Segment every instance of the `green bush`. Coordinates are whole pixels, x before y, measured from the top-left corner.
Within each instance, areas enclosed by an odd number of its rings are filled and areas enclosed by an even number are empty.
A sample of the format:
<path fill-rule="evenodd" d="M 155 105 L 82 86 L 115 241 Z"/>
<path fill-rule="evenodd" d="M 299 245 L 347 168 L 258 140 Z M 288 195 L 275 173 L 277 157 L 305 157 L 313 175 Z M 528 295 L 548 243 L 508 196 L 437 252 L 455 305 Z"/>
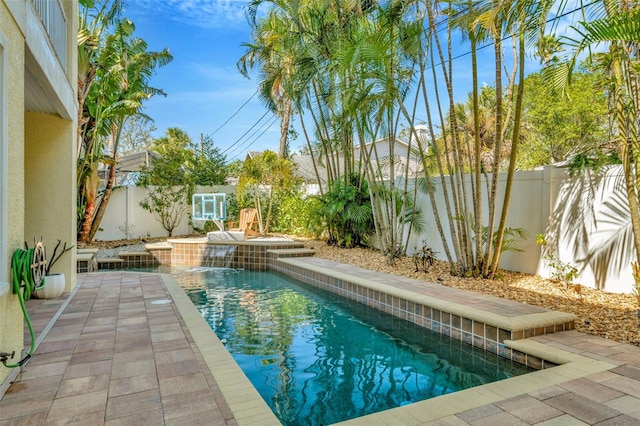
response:
<path fill-rule="evenodd" d="M 316 221 L 321 221 L 325 224 L 328 235 L 328 244 L 348 248 L 366 244 L 368 237 L 374 233 L 374 222 L 368 187 L 366 181 L 363 181 L 355 174 L 348 179 L 341 179 L 333 182 L 327 193 L 320 197 L 316 197 L 317 201 L 312 214 Z"/>
<path fill-rule="evenodd" d="M 317 201 L 312 197 L 305 197 L 302 191 L 292 190 L 278 195 L 274 200 L 274 222 L 271 228 L 275 232 L 304 236 L 312 236 L 317 237 L 317 229 L 320 227 L 310 225 L 312 218 L 312 205 Z"/>

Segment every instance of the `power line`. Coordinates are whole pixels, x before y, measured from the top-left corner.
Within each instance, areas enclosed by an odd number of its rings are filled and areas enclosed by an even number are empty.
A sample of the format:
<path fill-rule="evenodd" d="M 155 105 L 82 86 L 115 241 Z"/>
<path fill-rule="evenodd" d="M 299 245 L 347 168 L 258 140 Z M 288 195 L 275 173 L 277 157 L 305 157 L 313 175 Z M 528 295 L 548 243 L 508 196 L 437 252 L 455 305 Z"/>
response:
<path fill-rule="evenodd" d="M 232 144 L 224 150 L 223 149 L 222 154 L 224 154 L 228 152 L 235 146 L 249 133 L 270 113 L 270 111 L 266 111 L 255 123 Z"/>
<path fill-rule="evenodd" d="M 255 143 L 267 132 L 268 129 L 269 131 L 278 120 L 278 117 L 274 116 L 269 124 L 265 126 L 261 133 L 253 139 L 250 144 L 245 147 L 245 149 L 248 148 Z M 236 154 L 233 158 L 237 158 L 239 156 Z M 240 154 L 239 151 L 238 154 Z"/>
<path fill-rule="evenodd" d="M 234 152 L 241 149 L 246 150 L 251 146 L 266 133 L 266 131 L 270 130 L 275 123 L 277 122 L 278 118 L 279 117 L 275 116 L 271 118 L 273 119 L 269 122 L 261 129 L 256 130 L 252 136 L 256 134 L 258 131 L 262 130 L 250 143 L 245 146 L 238 147 Z M 237 155 L 241 153 L 239 151 L 238 153 L 233 155 L 232 158 L 237 158 Z"/>
<path fill-rule="evenodd" d="M 258 90 L 256 90 L 247 101 L 246 101 L 221 125 L 215 130 L 213 132 L 211 135 L 213 135 L 219 131 L 221 129 L 232 119 L 245 107 L 258 92 Z"/>

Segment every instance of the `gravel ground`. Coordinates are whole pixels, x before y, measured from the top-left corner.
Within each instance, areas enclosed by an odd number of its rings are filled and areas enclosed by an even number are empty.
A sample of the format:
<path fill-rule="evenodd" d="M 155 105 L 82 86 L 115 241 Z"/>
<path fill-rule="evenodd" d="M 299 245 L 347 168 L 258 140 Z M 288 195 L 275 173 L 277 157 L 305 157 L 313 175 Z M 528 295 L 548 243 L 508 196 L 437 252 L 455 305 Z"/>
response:
<path fill-rule="evenodd" d="M 134 252 L 145 252 L 145 244 L 143 243 L 141 244 L 129 245 L 123 246 L 116 248 L 108 248 L 102 249 L 95 255 L 99 258 L 117 258 L 119 252 L 127 251 Z"/>
<path fill-rule="evenodd" d="M 571 313 L 577 315 L 576 330 L 601 336 L 613 340 L 640 346 L 640 324 L 637 301 L 633 295 L 609 293 L 577 285 L 567 290 L 558 282 L 535 275 L 531 275 L 510 271 L 500 271 L 498 279 L 493 280 L 455 277 L 449 274 L 448 262 L 436 261 L 427 272 L 416 271 L 412 258 L 403 258 L 396 260 L 395 265 L 388 265 L 385 258 L 379 251 L 365 248 L 341 249 L 316 240 L 302 240 L 305 246 L 316 250 L 316 256 L 338 262 L 355 265 L 369 269 L 481 293 L 488 294 L 554 310 Z M 115 257 L 119 251 L 137 251 L 144 250 L 144 243 L 163 241 L 167 238 L 155 238 L 143 240 L 125 240 L 93 243 L 88 246 L 99 248 L 98 257 Z"/>

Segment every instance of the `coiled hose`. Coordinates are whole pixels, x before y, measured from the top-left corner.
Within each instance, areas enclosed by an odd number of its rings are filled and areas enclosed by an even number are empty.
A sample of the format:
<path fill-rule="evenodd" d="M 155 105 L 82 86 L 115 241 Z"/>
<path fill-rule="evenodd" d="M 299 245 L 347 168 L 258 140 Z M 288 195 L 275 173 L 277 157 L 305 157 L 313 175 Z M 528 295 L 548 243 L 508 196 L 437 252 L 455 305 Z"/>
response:
<path fill-rule="evenodd" d="M 35 347 L 35 334 L 30 319 L 26 310 L 25 301 L 30 299 L 33 292 L 38 289 L 44 287 L 44 277 L 38 275 L 33 267 L 36 248 L 28 248 L 24 250 L 20 249 L 15 251 L 12 257 L 11 267 L 12 271 L 12 289 L 14 294 L 17 294 L 24 317 L 30 333 L 31 341 L 30 349 L 22 360 L 14 364 L 7 364 L 6 360 L 1 361 L 6 368 L 15 368 L 21 366 L 30 359 Z M 37 280 L 41 280 L 41 283 L 36 283 Z"/>

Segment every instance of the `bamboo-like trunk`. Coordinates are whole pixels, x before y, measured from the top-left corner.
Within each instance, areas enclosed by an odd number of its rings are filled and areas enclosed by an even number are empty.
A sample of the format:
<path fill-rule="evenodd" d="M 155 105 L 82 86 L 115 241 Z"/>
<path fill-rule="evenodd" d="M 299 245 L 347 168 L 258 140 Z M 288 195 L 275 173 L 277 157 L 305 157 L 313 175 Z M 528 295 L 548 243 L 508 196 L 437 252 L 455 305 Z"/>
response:
<path fill-rule="evenodd" d="M 287 153 L 287 146 L 288 134 L 292 112 L 292 105 L 291 101 L 286 100 L 284 108 L 282 113 L 281 122 L 281 133 L 279 147 L 279 158 L 285 158 Z"/>
<path fill-rule="evenodd" d="M 503 104 L 502 99 L 503 95 L 502 82 L 502 50 L 501 33 L 498 29 L 500 24 L 496 16 L 494 23 L 497 33 L 493 34 L 494 40 L 495 69 L 496 87 L 495 136 L 493 169 L 491 172 L 491 183 L 490 192 L 488 196 L 488 202 L 489 218 L 487 226 L 487 231 L 486 246 L 483 258 L 483 262 L 482 276 L 489 277 L 490 261 L 493 249 L 493 240 L 495 217 L 497 205 L 497 189 L 500 158 L 500 154 L 502 147 L 502 129 L 503 123 L 502 108 Z M 493 1 L 495 6 L 496 0 Z"/>
<path fill-rule="evenodd" d="M 320 195 L 322 196 L 324 195 L 324 191 L 321 177 L 318 170 L 317 163 L 315 156 L 306 127 L 304 121 L 303 116 L 304 115 L 300 114 L 300 119 L 301 125 L 307 146 L 309 150 L 314 172 L 318 184 Z"/>
<path fill-rule="evenodd" d="M 490 267 L 488 269 L 487 277 L 493 279 L 499 267 L 499 261 L 501 256 L 503 240 L 506 227 L 506 223 L 510 201 L 517 156 L 517 151 L 519 143 L 521 118 L 522 116 L 524 85 L 525 46 L 524 34 L 521 32 L 519 36 L 519 76 L 517 97 L 515 106 L 514 125 L 512 136 L 511 152 L 504 197 L 499 225 L 496 236 L 496 242 Z M 492 237 L 490 234 L 488 238 Z"/>

